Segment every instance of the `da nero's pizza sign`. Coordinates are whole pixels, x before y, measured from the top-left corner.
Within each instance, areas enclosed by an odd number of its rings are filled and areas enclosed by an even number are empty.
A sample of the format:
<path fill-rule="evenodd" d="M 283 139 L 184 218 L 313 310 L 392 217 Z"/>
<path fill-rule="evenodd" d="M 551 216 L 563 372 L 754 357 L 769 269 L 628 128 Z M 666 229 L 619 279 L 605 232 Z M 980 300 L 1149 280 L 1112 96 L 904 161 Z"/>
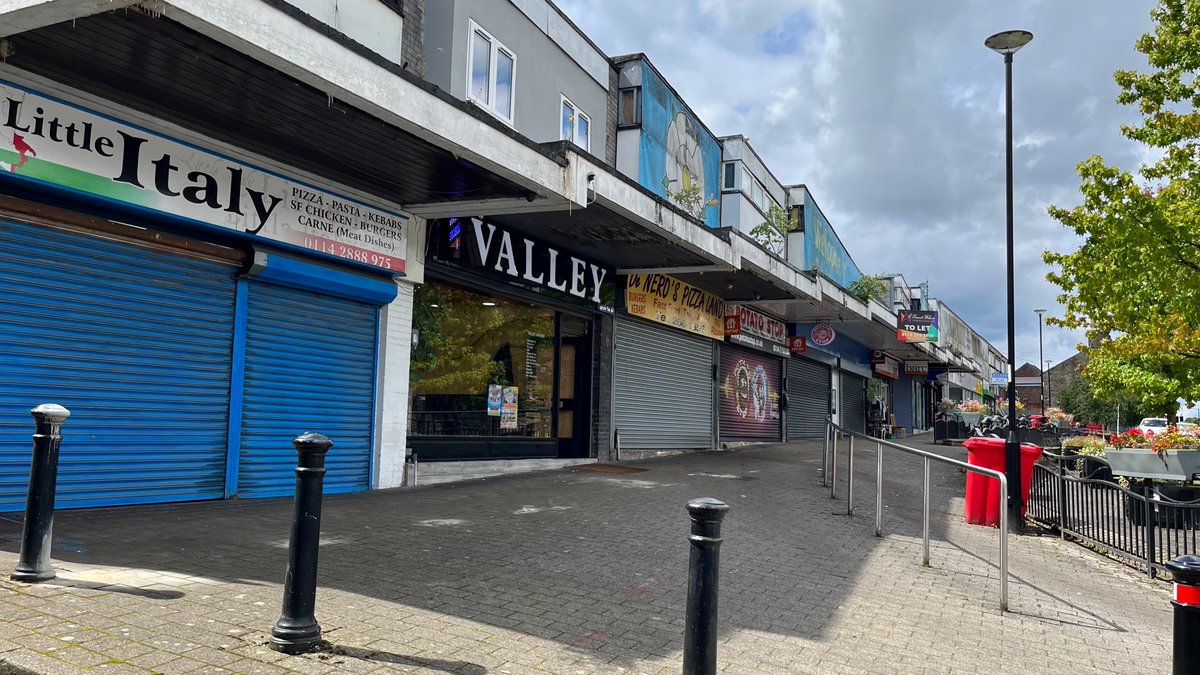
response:
<path fill-rule="evenodd" d="M 54 99 L 0 80 L 0 179 L 28 180 L 64 188 L 296 246 L 394 272 L 404 272 L 409 217 L 308 185 Z"/>

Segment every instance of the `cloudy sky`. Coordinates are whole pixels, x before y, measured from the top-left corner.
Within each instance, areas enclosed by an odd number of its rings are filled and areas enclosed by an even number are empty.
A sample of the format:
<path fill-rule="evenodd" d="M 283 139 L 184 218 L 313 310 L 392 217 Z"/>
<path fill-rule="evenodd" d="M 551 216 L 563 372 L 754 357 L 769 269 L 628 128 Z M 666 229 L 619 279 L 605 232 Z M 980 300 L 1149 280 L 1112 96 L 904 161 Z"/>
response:
<path fill-rule="evenodd" d="M 917 2 L 882 0 L 554 0 L 610 56 L 643 51 L 716 135 L 745 134 L 781 182 L 806 183 L 864 273 L 901 272 L 911 284 L 928 280 L 931 290 L 998 348 L 1006 351 L 1004 155 L 1004 70 L 1002 58 L 982 45 L 986 37 L 1001 30 L 1026 29 L 1036 36 L 1014 59 L 1014 161 L 1017 365 L 1038 360 L 1038 306 L 1058 313 L 1057 288 L 1045 280 L 1044 249 L 1073 250 L 1079 245 L 1073 234 L 1046 215 L 1047 205 L 1074 206 L 1080 199 L 1075 164 L 1094 154 L 1130 170 L 1146 159 L 1142 147 L 1121 137 L 1119 125 L 1136 121 L 1136 110 L 1115 103 L 1114 69 L 1145 69 L 1145 59 L 1132 48 L 1137 38 L 1151 29 L 1152 0 L 924 0 Z M 1073 354 L 1083 336 L 1047 326 L 1044 336 L 1045 357 L 1056 362 Z"/>

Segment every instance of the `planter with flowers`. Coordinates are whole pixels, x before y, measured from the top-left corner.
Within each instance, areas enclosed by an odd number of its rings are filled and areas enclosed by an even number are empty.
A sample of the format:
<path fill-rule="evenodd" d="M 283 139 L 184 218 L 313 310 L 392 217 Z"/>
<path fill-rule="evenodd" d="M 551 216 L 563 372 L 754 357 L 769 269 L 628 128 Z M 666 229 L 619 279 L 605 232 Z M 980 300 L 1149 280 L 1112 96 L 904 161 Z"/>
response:
<path fill-rule="evenodd" d="M 988 412 L 987 408 L 982 402 L 973 400 L 967 400 L 958 404 L 956 411 L 962 419 L 969 427 L 973 427 L 977 425 L 984 414 Z"/>
<path fill-rule="evenodd" d="M 1066 428 L 1070 426 L 1073 421 L 1073 416 L 1059 408 L 1055 407 L 1048 407 L 1046 411 L 1045 415 L 1050 423 L 1059 428 Z"/>
<path fill-rule="evenodd" d="M 1200 477 L 1200 434 L 1195 430 L 1180 431 L 1171 426 L 1166 432 L 1158 434 L 1144 433 L 1137 429 L 1131 429 L 1121 434 L 1110 436 L 1104 452 L 1114 474 L 1135 478 L 1143 478 L 1159 480 L 1189 481 Z"/>

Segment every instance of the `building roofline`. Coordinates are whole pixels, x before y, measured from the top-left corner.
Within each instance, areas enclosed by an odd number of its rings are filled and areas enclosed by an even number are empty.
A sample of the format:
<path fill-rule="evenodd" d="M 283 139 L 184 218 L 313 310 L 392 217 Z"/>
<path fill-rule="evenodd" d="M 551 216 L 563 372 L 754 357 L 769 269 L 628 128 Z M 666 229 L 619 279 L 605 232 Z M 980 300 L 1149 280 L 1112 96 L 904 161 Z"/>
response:
<path fill-rule="evenodd" d="M 610 61 L 617 65 L 639 60 L 643 61 L 685 107 L 703 129 L 719 144 L 719 136 L 712 131 L 703 120 L 692 108 L 666 77 L 659 70 L 644 52 L 639 52 L 612 57 Z"/>
<path fill-rule="evenodd" d="M 567 23 L 570 26 L 610 64 L 610 68 L 614 66 L 613 59 L 590 38 L 587 33 L 580 28 L 568 15 L 551 0 L 545 0 L 551 8 L 563 18 Z"/>
<path fill-rule="evenodd" d="M 739 139 L 746 145 L 771 177 L 786 193 L 788 187 L 774 174 L 769 165 L 765 162 L 745 135 L 740 133 L 725 136 L 717 137 L 718 142 L 722 142 L 728 139 Z"/>

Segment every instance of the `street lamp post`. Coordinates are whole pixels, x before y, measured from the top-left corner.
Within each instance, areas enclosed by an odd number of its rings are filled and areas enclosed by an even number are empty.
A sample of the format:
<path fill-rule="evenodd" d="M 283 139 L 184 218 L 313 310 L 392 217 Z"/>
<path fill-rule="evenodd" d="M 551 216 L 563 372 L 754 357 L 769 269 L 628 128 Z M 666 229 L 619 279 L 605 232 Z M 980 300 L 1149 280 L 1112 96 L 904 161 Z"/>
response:
<path fill-rule="evenodd" d="M 1043 308 L 1039 308 L 1034 310 L 1038 316 L 1039 326 L 1039 364 L 1044 363 L 1043 340 L 1043 315 L 1047 310 Z M 1040 377 L 1040 387 L 1041 415 L 1045 417 L 1047 404 L 1046 393 L 1046 385 L 1045 370 L 1039 367 Z"/>
<path fill-rule="evenodd" d="M 1007 394 L 1009 429 L 1005 444 L 1005 472 L 1008 486 L 1010 515 L 1008 522 L 1016 532 L 1024 532 L 1021 494 L 1020 445 L 1018 441 L 1014 375 L 1015 352 L 1014 273 L 1012 123 L 1012 66 L 1013 54 L 1033 39 L 1032 33 L 1021 30 L 998 32 L 985 40 L 985 46 L 1002 55 L 1005 65 L 1006 137 L 1006 232 L 1007 276 L 1007 326 L 1009 373 Z"/>

